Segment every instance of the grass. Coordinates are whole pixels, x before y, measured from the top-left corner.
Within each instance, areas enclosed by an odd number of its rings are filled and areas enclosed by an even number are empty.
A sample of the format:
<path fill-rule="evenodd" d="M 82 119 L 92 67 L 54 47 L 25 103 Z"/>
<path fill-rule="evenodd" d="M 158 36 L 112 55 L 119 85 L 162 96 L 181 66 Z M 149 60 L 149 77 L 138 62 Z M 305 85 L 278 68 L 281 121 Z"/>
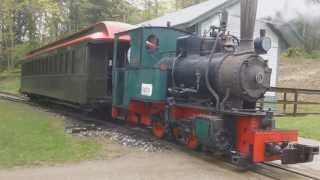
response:
<path fill-rule="evenodd" d="M 282 57 L 293 58 L 293 59 L 297 58 L 301 59 L 318 60 L 316 61 L 320 60 L 320 52 L 319 50 L 315 50 L 308 52 L 306 50 L 299 48 L 290 48 L 286 50 L 282 55 Z"/>
<path fill-rule="evenodd" d="M 299 136 L 312 139 L 320 140 L 320 116 L 318 115 L 306 115 L 308 116 L 288 117 L 279 117 L 276 119 L 277 127 L 285 129 L 295 129 L 299 130 Z"/>
<path fill-rule="evenodd" d="M 297 113 L 319 113 L 320 111 L 320 105 L 306 104 L 299 104 L 297 107 Z M 293 104 L 288 104 L 286 108 L 286 113 L 293 113 L 293 108 L 294 110 L 293 106 L 294 108 Z M 283 105 L 281 104 L 277 104 L 276 109 L 278 113 L 283 113 Z"/>
<path fill-rule="evenodd" d="M 92 159 L 98 156 L 100 151 L 101 151 L 105 148 L 94 139 L 75 137 L 64 133 L 64 123 L 63 118 L 38 110 L 36 110 L 32 107 L 26 105 L 4 101 L 0 100 L 0 167 L 11 167 L 23 165 L 35 165 L 55 163 L 70 161 L 75 161 Z"/>
<path fill-rule="evenodd" d="M 0 75 L 0 91 L 3 91 L 13 93 L 17 93 L 19 92 L 20 84 L 20 71 L 19 71 L 15 70 L 17 71 L 7 72 L 2 72 Z"/>

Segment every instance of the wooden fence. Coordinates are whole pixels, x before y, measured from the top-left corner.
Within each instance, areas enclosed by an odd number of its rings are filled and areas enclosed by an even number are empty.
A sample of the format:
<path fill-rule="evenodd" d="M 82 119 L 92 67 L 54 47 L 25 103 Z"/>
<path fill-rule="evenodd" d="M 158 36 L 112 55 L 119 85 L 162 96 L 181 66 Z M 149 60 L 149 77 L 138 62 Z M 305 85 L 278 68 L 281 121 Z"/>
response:
<path fill-rule="evenodd" d="M 277 93 L 277 98 L 281 97 L 282 98 L 275 101 L 273 101 L 263 100 L 259 101 L 261 107 L 264 107 L 266 103 L 267 104 L 278 104 L 282 105 L 282 109 L 277 109 L 279 115 L 291 115 L 295 116 L 297 115 L 316 114 L 320 114 L 320 107 L 320 102 L 312 101 L 314 102 L 306 101 L 300 101 L 299 98 L 302 95 L 310 95 L 313 97 L 318 96 L 318 99 L 320 99 L 320 90 L 305 89 L 285 88 L 275 87 L 271 87 L 268 92 L 273 92 Z M 319 111 L 317 112 L 300 112 L 298 111 L 299 105 L 312 105 L 317 106 L 319 107 Z M 291 112 L 288 112 L 288 105 L 293 105 L 292 111 L 290 110 Z M 290 94 L 293 98 L 287 98 Z"/>

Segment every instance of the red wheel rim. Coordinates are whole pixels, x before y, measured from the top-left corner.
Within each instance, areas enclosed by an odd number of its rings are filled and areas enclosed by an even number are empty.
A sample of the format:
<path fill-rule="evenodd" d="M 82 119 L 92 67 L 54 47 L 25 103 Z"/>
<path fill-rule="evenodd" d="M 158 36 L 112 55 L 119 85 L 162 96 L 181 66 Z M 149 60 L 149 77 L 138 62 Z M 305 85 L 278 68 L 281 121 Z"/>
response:
<path fill-rule="evenodd" d="M 158 122 L 154 122 L 153 125 L 152 130 L 155 137 L 159 138 L 159 139 L 164 137 L 165 133 L 165 128 L 163 124 L 164 123 Z"/>
<path fill-rule="evenodd" d="M 186 142 L 186 146 L 190 149 L 194 149 L 193 150 L 197 148 L 199 144 L 198 142 L 198 138 L 197 140 L 196 136 L 192 135 L 189 135 L 187 138 Z"/>

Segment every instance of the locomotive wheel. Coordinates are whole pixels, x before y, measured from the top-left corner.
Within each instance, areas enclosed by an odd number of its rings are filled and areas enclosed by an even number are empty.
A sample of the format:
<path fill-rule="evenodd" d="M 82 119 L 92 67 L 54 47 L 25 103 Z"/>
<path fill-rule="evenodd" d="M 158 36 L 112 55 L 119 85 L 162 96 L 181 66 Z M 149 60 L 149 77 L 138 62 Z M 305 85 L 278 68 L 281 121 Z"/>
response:
<path fill-rule="evenodd" d="M 196 136 L 192 134 L 191 134 L 187 136 L 186 139 L 186 144 L 187 148 L 194 150 L 198 148 L 199 144 L 198 140 Z"/>
<path fill-rule="evenodd" d="M 178 128 L 176 127 L 172 129 L 172 133 L 175 139 L 179 139 L 181 136 L 181 130 Z"/>
<path fill-rule="evenodd" d="M 130 124 L 135 125 L 137 125 L 139 121 L 139 117 L 134 113 L 129 113 L 128 117 L 127 115 L 127 120 Z"/>
<path fill-rule="evenodd" d="M 154 136 L 160 139 L 164 137 L 165 135 L 165 126 L 163 122 L 157 121 L 153 121 L 152 126 L 152 132 Z"/>

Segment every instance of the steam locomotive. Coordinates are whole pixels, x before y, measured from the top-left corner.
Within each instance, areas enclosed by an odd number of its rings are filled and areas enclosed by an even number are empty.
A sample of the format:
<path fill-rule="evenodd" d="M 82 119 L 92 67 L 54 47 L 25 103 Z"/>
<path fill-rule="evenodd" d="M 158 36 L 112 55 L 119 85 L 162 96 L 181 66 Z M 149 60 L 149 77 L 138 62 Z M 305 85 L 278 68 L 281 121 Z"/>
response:
<path fill-rule="evenodd" d="M 203 149 L 209 151 L 222 153 L 229 156 L 233 163 L 241 165 L 258 163 L 275 160 L 280 160 L 285 164 L 302 163 L 312 161 L 314 155 L 319 153 L 319 147 L 297 144 L 298 134 L 297 130 L 281 130 L 275 128 L 272 111 L 256 107 L 257 100 L 263 98 L 270 85 L 271 70 L 267 62 L 260 55 L 268 52 L 271 46 L 271 40 L 266 35 L 265 31 L 261 29 L 260 36 L 253 41 L 253 36 L 257 5 L 257 0 L 241 0 L 241 34 L 240 39 L 226 32 L 227 13 L 222 12 L 220 26 L 211 26 L 210 35 L 202 37 L 169 27 L 143 27 L 133 28 L 122 23 L 100 23 L 61 41 L 31 52 L 22 66 L 22 81 L 21 92 L 32 97 L 45 97 L 66 103 L 80 105 L 84 107 L 99 108 L 110 113 L 113 119 L 118 120 L 122 119 L 134 124 L 141 124 L 151 128 L 154 135 L 158 138 L 168 137 L 187 146 L 191 149 Z M 80 49 L 79 55 L 73 53 L 74 49 Z M 53 85 L 51 80 L 55 80 L 57 85 Z M 123 28 L 109 28 L 118 26 Z M 54 56 L 57 60 L 51 61 Z M 70 41 L 74 37 L 78 39 Z M 69 56 L 68 50 L 72 51 Z"/>
<path fill-rule="evenodd" d="M 192 149 L 202 148 L 209 151 L 219 152 L 229 155 L 233 163 L 240 164 L 257 163 L 275 160 L 280 160 L 285 164 L 298 163 L 312 161 L 313 155 L 318 153 L 319 149 L 315 147 L 297 144 L 298 132 L 293 130 L 280 130 L 275 128 L 272 112 L 257 108 L 256 104 L 258 99 L 263 98 L 270 85 L 271 70 L 267 62 L 259 55 L 266 53 L 271 47 L 271 41 L 264 30 L 259 31 L 261 36 L 252 41 L 255 23 L 257 1 L 241 0 L 241 35 L 240 40 L 226 31 L 227 13 L 222 11 L 220 27 L 212 26 L 209 37 L 201 37 L 169 28 L 155 27 L 142 27 L 117 34 L 116 41 L 118 37 L 127 36 L 131 37 L 131 44 L 128 63 L 117 58 L 117 45 L 115 51 L 113 73 L 113 93 L 112 118 L 122 117 L 133 123 L 139 123 L 152 127 L 153 134 L 160 139 L 166 136 L 172 137 L 177 141 Z M 154 44 L 151 48 L 148 44 Z"/>

